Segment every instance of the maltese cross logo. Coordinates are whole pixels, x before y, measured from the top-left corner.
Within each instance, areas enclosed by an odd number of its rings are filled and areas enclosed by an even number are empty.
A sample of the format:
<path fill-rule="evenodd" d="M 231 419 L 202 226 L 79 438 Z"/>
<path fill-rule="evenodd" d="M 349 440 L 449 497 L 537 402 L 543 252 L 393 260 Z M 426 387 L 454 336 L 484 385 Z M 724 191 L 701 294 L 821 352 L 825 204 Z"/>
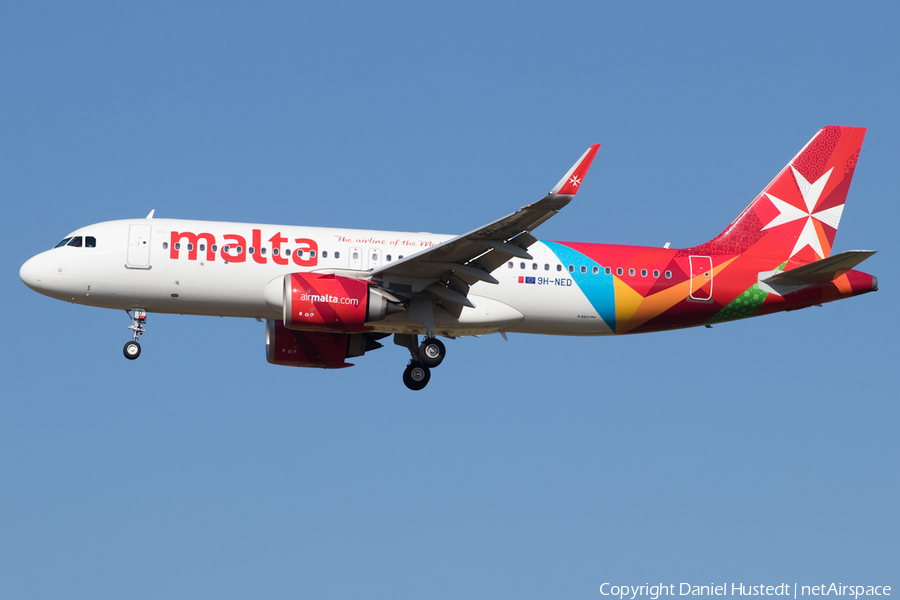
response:
<path fill-rule="evenodd" d="M 580 186 L 581 181 L 578 177 L 573 175 L 568 182 L 576 187 Z"/>
<path fill-rule="evenodd" d="M 793 205 L 768 193 L 766 195 L 781 213 L 762 229 L 764 230 L 795 221 L 802 222 L 803 226 L 797 238 L 790 256 L 792 257 L 805 247 L 810 246 L 815 253 L 822 259 L 825 255 L 822 244 L 822 238 L 814 222 L 827 225 L 834 229 L 838 228 L 843 208 L 843 204 L 822 210 L 816 210 L 821 195 L 834 168 L 829 170 L 814 182 L 809 182 L 792 166 L 792 172 L 800 190 L 803 202 L 802 208 Z"/>

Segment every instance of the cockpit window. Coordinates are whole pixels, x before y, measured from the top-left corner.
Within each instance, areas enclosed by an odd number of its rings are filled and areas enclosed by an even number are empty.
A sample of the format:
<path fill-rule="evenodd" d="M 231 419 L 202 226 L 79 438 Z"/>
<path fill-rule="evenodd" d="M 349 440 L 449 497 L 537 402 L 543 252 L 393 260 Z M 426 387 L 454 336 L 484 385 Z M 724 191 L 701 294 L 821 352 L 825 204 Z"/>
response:
<path fill-rule="evenodd" d="M 83 239 L 82 236 L 76 236 L 71 239 L 71 241 L 66 245 L 73 247 L 82 247 L 82 243 Z"/>
<path fill-rule="evenodd" d="M 62 240 L 53 248 L 58 248 L 67 245 L 68 243 L 72 238 L 66 238 Z"/>
<path fill-rule="evenodd" d="M 89 248 L 93 248 L 96 247 L 96 238 L 92 236 L 86 236 L 85 239 L 85 247 Z"/>

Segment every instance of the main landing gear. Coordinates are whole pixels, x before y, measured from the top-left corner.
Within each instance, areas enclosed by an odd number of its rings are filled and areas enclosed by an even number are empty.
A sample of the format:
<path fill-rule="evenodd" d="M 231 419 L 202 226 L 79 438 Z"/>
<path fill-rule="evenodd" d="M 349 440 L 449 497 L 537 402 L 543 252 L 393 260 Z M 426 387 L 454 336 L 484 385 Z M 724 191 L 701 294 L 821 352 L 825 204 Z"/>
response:
<path fill-rule="evenodd" d="M 126 343 L 123 349 L 123 353 L 126 358 L 130 360 L 137 359 L 141 353 L 141 347 L 138 340 L 145 331 L 144 326 L 147 316 L 145 309 L 134 309 L 132 316 L 132 311 L 125 311 L 132 320 L 132 324 L 127 328 L 134 331 L 133 340 Z"/>
<path fill-rule="evenodd" d="M 428 383 L 430 379 L 430 369 L 439 366 L 446 355 L 445 345 L 435 337 L 427 336 L 419 346 L 417 335 L 401 334 L 395 334 L 394 343 L 407 347 L 411 355 L 411 359 L 403 374 L 403 382 L 410 389 L 416 391 L 423 389 Z"/>
<path fill-rule="evenodd" d="M 410 389 L 416 391 L 423 389 L 430 380 L 430 369 L 416 361 L 411 361 L 403 373 L 403 383 Z"/>

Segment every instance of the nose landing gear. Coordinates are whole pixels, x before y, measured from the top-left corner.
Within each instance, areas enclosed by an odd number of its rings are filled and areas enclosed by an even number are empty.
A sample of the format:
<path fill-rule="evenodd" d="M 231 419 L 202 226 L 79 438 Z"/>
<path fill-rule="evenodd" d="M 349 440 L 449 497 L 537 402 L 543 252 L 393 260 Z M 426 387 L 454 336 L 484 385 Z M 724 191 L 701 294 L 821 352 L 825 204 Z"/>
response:
<path fill-rule="evenodd" d="M 134 309 L 132 316 L 132 311 L 125 311 L 132 320 L 132 324 L 127 328 L 134 331 L 133 340 L 126 343 L 123 349 L 123 353 L 126 358 L 130 360 L 137 359 L 141 353 L 141 347 L 138 340 L 145 331 L 144 326 L 147 316 L 145 309 Z"/>

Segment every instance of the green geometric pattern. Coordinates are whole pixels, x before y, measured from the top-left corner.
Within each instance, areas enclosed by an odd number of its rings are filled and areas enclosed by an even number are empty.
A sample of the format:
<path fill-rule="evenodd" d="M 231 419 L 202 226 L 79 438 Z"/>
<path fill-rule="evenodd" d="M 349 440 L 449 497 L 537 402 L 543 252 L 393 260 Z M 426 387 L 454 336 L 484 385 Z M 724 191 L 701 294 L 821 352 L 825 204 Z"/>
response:
<path fill-rule="evenodd" d="M 709 325 L 722 322 L 751 317 L 755 315 L 758 309 L 766 299 L 768 292 L 759 289 L 758 284 L 755 284 L 744 292 L 734 300 L 714 315 L 706 324 Z"/>

